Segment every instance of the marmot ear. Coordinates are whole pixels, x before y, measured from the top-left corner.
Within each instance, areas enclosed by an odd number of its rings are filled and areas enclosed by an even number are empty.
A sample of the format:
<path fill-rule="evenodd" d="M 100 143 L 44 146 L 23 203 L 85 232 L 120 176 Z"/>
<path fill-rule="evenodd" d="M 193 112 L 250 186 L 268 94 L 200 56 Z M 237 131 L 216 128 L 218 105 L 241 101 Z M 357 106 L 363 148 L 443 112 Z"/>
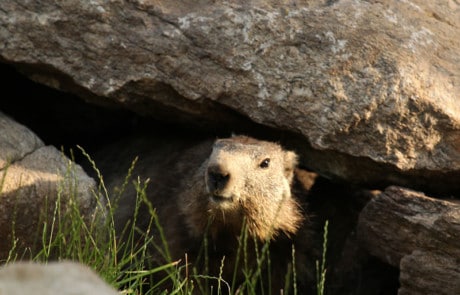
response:
<path fill-rule="evenodd" d="M 290 183 L 292 180 L 294 175 L 294 171 L 298 163 L 298 158 L 297 154 L 291 151 L 287 151 L 286 153 L 285 151 L 284 159 L 285 175 L 286 177 L 289 181 Z"/>

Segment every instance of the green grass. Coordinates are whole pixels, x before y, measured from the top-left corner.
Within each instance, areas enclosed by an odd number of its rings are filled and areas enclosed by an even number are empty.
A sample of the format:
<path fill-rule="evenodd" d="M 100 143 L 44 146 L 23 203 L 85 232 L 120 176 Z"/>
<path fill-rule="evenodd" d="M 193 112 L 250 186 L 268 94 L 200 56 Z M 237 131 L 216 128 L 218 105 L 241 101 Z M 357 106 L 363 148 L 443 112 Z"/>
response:
<path fill-rule="evenodd" d="M 328 228 L 329 223 L 330 222 L 326 221 L 324 226 L 322 252 L 321 263 L 320 261 L 316 261 L 316 285 L 317 295 L 323 295 L 325 294 L 324 287 L 325 289 L 326 275 L 327 270 L 326 265 L 327 244 Z"/>
<path fill-rule="evenodd" d="M 149 180 L 133 179 L 132 172 L 137 160 L 132 165 L 118 194 L 111 198 L 103 180 L 103 176 L 89 156 L 81 150 L 90 162 L 99 179 L 99 186 L 94 196 L 98 202 L 98 208 L 107 208 L 89 219 L 82 216 L 75 195 L 76 183 L 71 162 L 53 204 L 45 204 L 41 222 L 39 247 L 34 249 L 19 249 L 17 240 L 14 236 L 14 224 L 12 225 L 13 235 L 10 253 L 5 263 L 12 263 L 19 259 L 28 259 L 38 262 L 46 262 L 54 260 L 68 260 L 77 261 L 91 267 L 107 282 L 123 294 L 147 295 L 152 294 L 191 294 L 197 291 L 201 294 L 233 294 L 238 290 L 239 294 L 260 294 L 256 286 L 271 279 L 270 242 L 262 243 L 256 250 L 257 268 L 251 268 L 248 262 L 247 246 L 251 238 L 243 225 L 237 251 L 237 259 L 232 282 L 225 281 L 222 277 L 222 269 L 226 262 L 224 257 L 221 262 L 221 273 L 217 276 L 208 276 L 206 267 L 203 274 L 188 263 L 185 252 L 183 260 L 187 263 L 172 260 L 162 228 L 155 210 L 146 195 Z M 125 226 L 123 242 L 118 239 L 115 230 L 114 213 L 117 208 L 116 200 L 129 185 L 134 185 L 137 191 L 135 218 L 141 205 L 146 205 L 150 214 L 149 226 L 144 232 L 135 226 L 135 220 Z M 317 295 L 323 295 L 326 276 L 326 258 L 327 226 L 326 222 L 324 236 L 323 253 L 321 263 L 317 261 Z M 298 293 L 296 282 L 297 278 L 295 267 L 296 262 L 294 258 L 296 249 L 292 247 L 292 266 L 286 273 L 286 290 L 291 290 L 294 295 Z M 148 249 L 152 247 L 163 256 L 166 263 L 160 266 L 151 265 Z M 209 262 L 206 250 L 208 241 L 204 238 L 201 256 L 207 266 Z M 235 279 L 239 270 L 243 270 L 244 282 L 238 286 Z M 65 196 L 70 196 L 70 200 L 63 201 Z M 211 285 L 215 286 L 216 290 L 211 290 Z M 0 193 L 3 177 L 0 180 Z"/>

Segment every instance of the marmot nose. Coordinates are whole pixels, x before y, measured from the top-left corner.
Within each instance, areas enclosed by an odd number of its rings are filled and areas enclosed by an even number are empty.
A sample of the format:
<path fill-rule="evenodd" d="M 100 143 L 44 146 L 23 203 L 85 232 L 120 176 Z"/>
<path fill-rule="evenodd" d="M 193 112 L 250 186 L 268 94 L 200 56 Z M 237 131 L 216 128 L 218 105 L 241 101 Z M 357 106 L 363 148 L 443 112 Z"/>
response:
<path fill-rule="evenodd" d="M 210 192 L 216 195 L 218 195 L 220 191 L 224 189 L 228 182 L 230 178 L 230 173 L 224 170 L 219 166 L 212 166 L 207 169 L 208 188 Z"/>

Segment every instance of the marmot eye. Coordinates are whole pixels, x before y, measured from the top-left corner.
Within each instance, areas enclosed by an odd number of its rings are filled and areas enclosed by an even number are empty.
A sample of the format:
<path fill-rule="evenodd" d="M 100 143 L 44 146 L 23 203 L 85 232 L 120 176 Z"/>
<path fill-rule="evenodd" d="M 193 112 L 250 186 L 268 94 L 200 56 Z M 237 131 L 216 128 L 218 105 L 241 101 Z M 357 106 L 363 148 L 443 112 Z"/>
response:
<path fill-rule="evenodd" d="M 271 159 L 267 158 L 265 159 L 261 162 L 259 166 L 262 168 L 268 168 L 269 166 L 270 160 Z"/>

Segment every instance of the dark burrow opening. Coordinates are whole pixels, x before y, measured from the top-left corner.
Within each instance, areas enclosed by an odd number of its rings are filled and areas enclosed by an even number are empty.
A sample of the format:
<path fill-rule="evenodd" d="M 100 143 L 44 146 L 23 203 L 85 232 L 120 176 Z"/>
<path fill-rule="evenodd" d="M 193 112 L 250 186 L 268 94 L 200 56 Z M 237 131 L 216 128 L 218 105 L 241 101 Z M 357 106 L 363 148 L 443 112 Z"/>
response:
<path fill-rule="evenodd" d="M 228 126 L 217 128 L 203 129 L 198 126 L 167 123 L 147 117 L 140 116 L 130 111 L 119 108 L 90 104 L 75 95 L 54 89 L 32 81 L 15 70 L 12 66 L 0 63 L 0 73 L 3 78 L 4 94 L 0 102 L 0 111 L 32 130 L 48 145 L 53 145 L 69 155 L 71 150 L 76 151 L 76 145 L 83 147 L 90 155 L 100 147 L 128 135 L 141 132 L 162 132 L 182 134 L 194 134 L 198 137 L 214 137 L 227 136 L 233 131 L 241 132 L 248 131 L 248 135 L 259 134 L 270 131 L 254 125 L 248 126 L 246 131 L 243 126 L 238 130 L 229 130 Z M 397 294 L 399 273 L 398 269 L 390 266 L 367 254 L 359 245 L 355 237 L 355 228 L 360 211 L 369 199 L 357 193 L 357 188 L 347 184 L 334 182 L 319 176 L 312 189 L 311 208 L 315 213 L 315 220 L 319 230 L 325 220 L 330 220 L 329 255 L 327 294 Z M 80 163 L 85 160 L 79 152 L 73 152 L 76 162 Z"/>

